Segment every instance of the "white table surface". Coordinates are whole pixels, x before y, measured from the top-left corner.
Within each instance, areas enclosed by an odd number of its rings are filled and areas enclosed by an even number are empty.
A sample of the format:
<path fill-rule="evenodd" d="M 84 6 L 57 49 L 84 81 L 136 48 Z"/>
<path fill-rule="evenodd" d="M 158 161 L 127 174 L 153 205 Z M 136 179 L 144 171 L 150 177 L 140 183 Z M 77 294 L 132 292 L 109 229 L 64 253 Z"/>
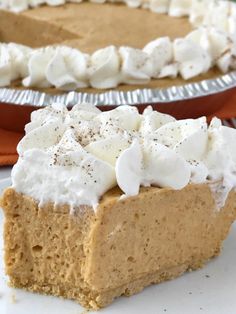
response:
<path fill-rule="evenodd" d="M 12 167 L 0 167 L 0 180 L 10 177 Z"/>

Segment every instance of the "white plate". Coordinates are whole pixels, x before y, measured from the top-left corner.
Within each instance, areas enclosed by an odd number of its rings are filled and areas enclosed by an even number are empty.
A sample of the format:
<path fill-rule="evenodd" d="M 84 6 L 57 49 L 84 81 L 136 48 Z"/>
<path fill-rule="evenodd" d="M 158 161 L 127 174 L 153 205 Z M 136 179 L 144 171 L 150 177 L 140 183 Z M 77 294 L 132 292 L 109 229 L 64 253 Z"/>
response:
<path fill-rule="evenodd" d="M 212 314 L 236 314 L 236 225 L 234 225 L 228 238 L 225 242 L 223 251 L 220 257 L 214 259 L 203 269 L 186 274 L 175 280 L 146 288 L 143 292 L 129 298 L 121 297 L 108 307 L 100 312 L 104 314 L 181 314 L 199 314 L 203 313 Z M 0 314 L 82 314 L 85 310 L 75 302 L 61 299 L 55 297 L 43 296 L 9 288 L 7 285 L 7 279 L 4 273 L 3 267 L 2 246 L 2 237 L 1 235 L 0 264 Z M 0 191 L 10 183 L 9 179 L 0 181 Z M 2 232 L 3 215 L 0 209 L 0 235 Z"/>

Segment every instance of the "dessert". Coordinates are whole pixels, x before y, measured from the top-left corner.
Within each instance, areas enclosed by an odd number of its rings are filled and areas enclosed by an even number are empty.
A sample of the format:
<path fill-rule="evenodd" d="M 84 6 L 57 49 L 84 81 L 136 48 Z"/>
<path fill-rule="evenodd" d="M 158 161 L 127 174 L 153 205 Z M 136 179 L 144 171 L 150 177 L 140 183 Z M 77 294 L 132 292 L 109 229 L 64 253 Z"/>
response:
<path fill-rule="evenodd" d="M 70 112 L 60 103 L 32 113 L 31 121 L 26 127 L 26 135 L 18 145 L 19 159 L 12 172 L 12 186 L 5 190 L 1 202 L 5 216 L 4 238 L 6 271 L 12 285 L 32 291 L 55 295 L 76 300 L 88 308 L 98 309 L 111 303 L 115 297 L 137 293 L 148 285 L 177 277 L 185 271 L 200 268 L 211 258 L 218 255 L 232 223 L 236 218 L 236 157 L 235 152 L 236 130 L 223 126 L 218 118 L 214 118 L 208 127 L 205 117 L 177 121 L 173 117 L 153 111 L 149 106 L 141 116 L 135 107 L 123 106 L 107 112 L 101 112 L 90 104 L 76 105 Z"/>
<path fill-rule="evenodd" d="M 67 90 L 87 89 L 91 90 L 117 88 L 120 84 L 122 89 L 132 89 L 138 86 L 149 87 L 169 87 L 175 85 L 183 85 L 186 80 L 199 80 L 218 77 L 221 72 L 225 73 L 235 69 L 236 43 L 236 4 L 230 1 L 182 0 L 129 0 L 122 3 L 95 3 L 75 1 L 36 1 L 26 0 L 10 1 L 0 0 L 3 9 L 0 13 L 1 24 L 0 29 L 1 38 L 0 51 L 0 86 L 23 86 L 27 88 Z M 128 8 L 125 4 L 132 7 Z"/>

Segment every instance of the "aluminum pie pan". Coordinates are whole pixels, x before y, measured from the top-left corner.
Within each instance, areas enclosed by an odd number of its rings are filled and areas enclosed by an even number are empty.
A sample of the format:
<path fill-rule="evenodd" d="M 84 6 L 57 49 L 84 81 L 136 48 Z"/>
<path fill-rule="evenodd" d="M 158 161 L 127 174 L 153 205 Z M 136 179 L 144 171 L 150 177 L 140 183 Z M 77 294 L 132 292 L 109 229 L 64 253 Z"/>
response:
<path fill-rule="evenodd" d="M 0 103 L 6 103 L 18 105 L 27 105 L 39 107 L 43 107 L 56 102 L 64 103 L 69 107 L 79 103 L 90 103 L 99 106 L 118 106 L 126 104 L 132 105 L 161 103 L 161 104 L 186 100 L 213 95 L 214 94 L 223 92 L 236 87 L 236 71 L 234 71 L 213 79 L 204 80 L 196 83 L 191 83 L 180 86 L 175 86 L 167 88 L 156 89 L 138 89 L 130 91 L 114 91 L 112 90 L 101 93 L 71 92 L 56 95 L 48 94 L 44 92 L 29 90 L 19 90 L 11 88 L 0 88 Z"/>
<path fill-rule="evenodd" d="M 23 90 L 8 88 L 0 88 L 0 128 L 11 131 L 23 133 L 24 127 L 30 120 L 30 116 L 32 111 L 49 105 L 56 102 L 65 104 L 70 108 L 79 103 L 90 103 L 96 105 L 102 110 L 107 110 L 126 104 L 135 105 L 141 113 L 147 105 L 152 105 L 153 109 L 163 113 L 169 114 L 178 119 L 195 118 L 202 116 L 206 116 L 210 117 L 226 107 L 231 99 L 235 99 L 236 91 L 236 71 L 223 75 L 215 79 L 205 80 L 195 83 L 186 84 L 181 86 L 175 86 L 164 89 L 139 89 L 132 91 L 107 91 L 102 93 L 69 92 L 67 93 L 54 95 L 32 90 Z M 218 115 L 219 118 L 231 118 L 233 117 L 220 116 Z M 235 107 L 235 117 L 236 115 L 236 105 Z"/>

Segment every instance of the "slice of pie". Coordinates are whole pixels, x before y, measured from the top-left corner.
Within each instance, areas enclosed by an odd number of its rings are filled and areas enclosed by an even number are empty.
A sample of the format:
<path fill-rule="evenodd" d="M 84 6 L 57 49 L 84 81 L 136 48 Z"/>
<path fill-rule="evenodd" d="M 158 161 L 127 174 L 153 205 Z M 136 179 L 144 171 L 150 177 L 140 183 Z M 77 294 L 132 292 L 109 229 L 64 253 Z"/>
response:
<path fill-rule="evenodd" d="M 122 295 L 128 296 L 140 291 L 146 286 L 176 277 L 189 270 L 193 270 L 203 266 L 209 259 L 219 254 L 222 242 L 226 237 L 233 222 L 236 218 L 236 157 L 234 148 L 236 143 L 236 130 L 221 125 L 221 121 L 215 118 L 208 127 L 205 118 L 182 120 L 178 121 L 170 116 L 158 113 L 148 107 L 141 116 L 135 107 L 124 106 L 108 112 L 101 112 L 88 104 L 76 106 L 70 111 L 58 104 L 33 113 L 31 121 L 26 127 L 26 134 L 18 146 L 18 150 L 20 157 L 12 172 L 12 185 L 3 194 L 1 202 L 5 215 L 4 235 L 6 272 L 9 276 L 11 285 L 31 291 L 60 296 L 76 300 L 87 308 L 98 309 L 107 305 L 115 298 Z"/>
<path fill-rule="evenodd" d="M 101 1 L 94 2 L 64 1 L 1 0 L 0 21 L 0 86 L 9 86 L 41 89 L 52 92 L 60 90 L 78 90 L 93 91 L 99 89 L 110 89 L 118 88 L 122 90 L 127 90 L 139 87 L 169 87 L 175 85 L 182 85 L 187 81 L 197 81 L 209 78 L 215 78 L 236 68 L 236 4 L 230 1 L 216 0 L 131 0 L 112 3 Z"/>

